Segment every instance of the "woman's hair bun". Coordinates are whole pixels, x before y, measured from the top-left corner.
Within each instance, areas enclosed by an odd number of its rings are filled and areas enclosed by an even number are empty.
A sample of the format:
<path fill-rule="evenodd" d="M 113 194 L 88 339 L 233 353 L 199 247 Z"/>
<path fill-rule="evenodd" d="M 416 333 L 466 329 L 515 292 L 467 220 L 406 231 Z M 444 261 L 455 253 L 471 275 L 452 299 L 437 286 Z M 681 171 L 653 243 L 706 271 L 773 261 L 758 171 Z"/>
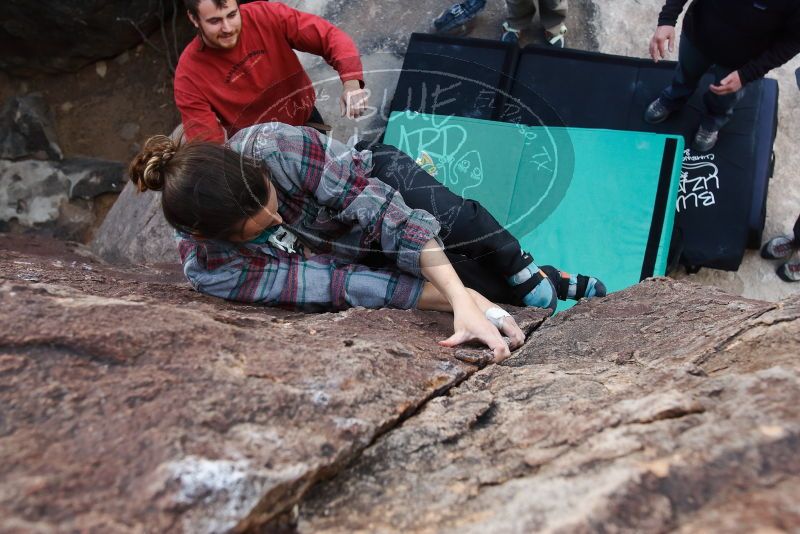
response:
<path fill-rule="evenodd" d="M 161 191 L 164 186 L 168 165 L 176 153 L 177 147 L 170 137 L 163 135 L 156 135 L 149 138 L 140 152 L 133 160 L 128 168 L 131 179 L 136 185 L 140 192 L 148 190 Z"/>

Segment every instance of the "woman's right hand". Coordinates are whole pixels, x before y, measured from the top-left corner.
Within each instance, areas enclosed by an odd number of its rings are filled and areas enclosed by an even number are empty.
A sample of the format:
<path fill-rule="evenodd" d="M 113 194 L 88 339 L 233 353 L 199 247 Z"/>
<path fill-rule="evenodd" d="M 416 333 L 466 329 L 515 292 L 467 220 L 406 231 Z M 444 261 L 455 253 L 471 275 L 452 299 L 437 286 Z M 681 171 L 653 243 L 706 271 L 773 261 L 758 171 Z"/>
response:
<path fill-rule="evenodd" d="M 510 357 L 510 350 L 497 328 L 488 321 L 468 293 L 465 298 L 453 303 L 454 323 L 454 334 L 438 344 L 448 347 L 453 347 L 469 341 L 479 341 L 485 344 L 492 350 L 494 357 L 494 362 L 498 363 Z"/>

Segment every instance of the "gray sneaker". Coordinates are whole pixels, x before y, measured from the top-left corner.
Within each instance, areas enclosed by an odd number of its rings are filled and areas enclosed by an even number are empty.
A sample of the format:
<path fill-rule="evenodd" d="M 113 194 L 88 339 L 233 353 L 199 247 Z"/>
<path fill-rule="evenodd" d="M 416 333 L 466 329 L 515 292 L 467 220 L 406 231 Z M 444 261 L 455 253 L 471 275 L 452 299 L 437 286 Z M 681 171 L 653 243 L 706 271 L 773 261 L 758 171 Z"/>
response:
<path fill-rule="evenodd" d="M 657 124 L 662 122 L 668 118 L 671 112 L 658 97 L 657 99 L 650 103 L 646 110 L 644 117 L 645 121 L 651 124 Z"/>
<path fill-rule="evenodd" d="M 781 235 L 771 239 L 762 246 L 761 251 L 762 258 L 769 259 L 783 259 L 788 258 L 797 247 L 794 245 L 794 241 L 791 236 Z"/>
<path fill-rule="evenodd" d="M 698 130 L 693 139 L 692 148 L 699 152 L 706 152 L 710 150 L 714 147 L 718 139 L 719 131 L 707 130 L 701 126 Z"/>
<path fill-rule="evenodd" d="M 776 271 L 777 275 L 785 282 L 800 282 L 800 253 L 795 253 L 789 261 L 779 266 Z"/>

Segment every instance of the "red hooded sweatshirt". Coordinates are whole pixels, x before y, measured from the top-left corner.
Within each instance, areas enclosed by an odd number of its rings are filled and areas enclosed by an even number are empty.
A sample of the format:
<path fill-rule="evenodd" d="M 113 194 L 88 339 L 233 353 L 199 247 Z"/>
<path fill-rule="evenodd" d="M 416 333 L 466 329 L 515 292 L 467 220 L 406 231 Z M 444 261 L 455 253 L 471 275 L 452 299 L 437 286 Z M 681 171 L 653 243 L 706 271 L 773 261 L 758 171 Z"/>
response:
<path fill-rule="evenodd" d="M 322 18 L 293 9 L 281 3 L 259 1 L 240 6 L 242 25 L 238 43 L 232 50 L 207 47 L 199 35 L 192 40 L 181 55 L 176 71 L 174 86 L 175 102 L 181 114 L 186 138 L 223 142 L 226 130 L 229 137 L 244 127 L 259 123 L 276 121 L 299 126 L 307 122 L 316 100 L 315 91 L 308 76 L 302 67 L 293 49 L 322 56 L 339 74 L 341 81 L 363 80 L 362 67 L 357 48 L 348 35 Z"/>

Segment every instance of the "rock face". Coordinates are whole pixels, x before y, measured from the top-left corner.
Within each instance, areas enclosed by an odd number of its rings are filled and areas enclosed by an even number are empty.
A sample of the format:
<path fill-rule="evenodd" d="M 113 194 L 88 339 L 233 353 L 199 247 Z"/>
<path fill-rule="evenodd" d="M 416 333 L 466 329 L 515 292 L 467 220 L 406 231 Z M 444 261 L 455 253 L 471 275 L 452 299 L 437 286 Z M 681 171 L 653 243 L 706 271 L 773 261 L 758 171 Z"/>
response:
<path fill-rule="evenodd" d="M 697 531 L 795 530 L 800 527 L 800 454 L 800 413 L 796 410 L 800 397 L 800 298 L 781 306 L 731 297 L 716 291 L 666 280 L 655 280 L 562 314 L 537 330 L 517 356 L 505 364 L 484 369 L 444 396 L 432 400 L 419 414 L 379 440 L 344 475 L 317 489 L 301 510 L 300 532 L 484 532 Z"/>
<path fill-rule="evenodd" d="M 223 302 L 193 293 L 175 268 L 106 268 L 57 244 L 0 235 L 0 373 L 0 406 L 0 531 L 214 531 L 273 530 L 279 517 L 300 502 L 300 532 L 502 532 L 622 530 L 799 528 L 800 457 L 796 453 L 800 439 L 800 299 L 779 305 L 746 300 L 685 283 L 654 279 L 599 301 L 583 303 L 551 320 L 523 311 L 528 343 L 505 363 L 480 369 L 459 361 L 435 343 L 451 329 L 451 317 L 439 313 L 357 309 L 342 313 L 309 315 Z"/>
<path fill-rule="evenodd" d="M 179 258 L 173 230 L 166 221 L 161 208 L 160 193 L 149 191 L 140 195 L 132 183 L 128 182 L 103 221 L 91 243 L 92 250 L 99 256 L 108 262 L 120 264 L 151 264 L 168 263 L 179 264 Z"/>
<path fill-rule="evenodd" d="M 0 224 L 12 225 L 23 231 L 37 230 L 66 239 L 82 241 L 91 228 L 96 225 L 97 211 L 91 200 L 103 194 L 120 192 L 126 180 L 124 167 L 121 163 L 87 158 L 71 158 L 58 161 L 23 160 L 19 161 L 0 160 Z"/>
<path fill-rule="evenodd" d="M 27 158 L 60 160 L 63 156 L 61 150 L 56 141 L 56 136 L 54 131 L 52 114 L 43 97 L 39 93 L 22 96 L 16 96 L 9 99 L 0 113 L 0 159 L 14 160 Z"/>
<path fill-rule="evenodd" d="M 19 75 L 29 75 L 42 72 L 73 71 L 98 59 L 115 56 L 142 41 L 140 31 L 146 35 L 158 27 L 160 20 L 170 21 L 175 2 L 171 0 L 96 0 L 85 2 L 63 2 L 47 0 L 32 3 L 24 0 L 9 0 L 2 4 L 3 23 L 0 27 L 0 69 Z"/>
<path fill-rule="evenodd" d="M 44 98 L 39 93 L 9 99 L 0 115 L 0 228 L 26 232 L 37 231 L 62 238 L 83 241 L 104 215 L 92 200 L 102 195 L 120 192 L 125 181 L 125 170 L 122 163 L 89 158 L 77 157 L 64 159 L 56 139 L 51 112 Z"/>
<path fill-rule="evenodd" d="M 9 251 L 0 257 L 0 371 L 3 381 L 0 398 L 4 411 L 0 424 L 0 530 L 51 528 L 66 530 L 219 532 L 261 523 L 292 506 L 315 481 L 336 472 L 381 433 L 430 398 L 461 380 L 472 370 L 435 343 L 446 336 L 449 319 L 444 314 L 384 310 L 303 316 L 260 307 L 232 305 L 197 295 L 172 272 L 110 270 L 58 250 L 50 243 L 37 248 L 45 257 Z M 7 236 L 3 249 L 20 248 Z"/>

